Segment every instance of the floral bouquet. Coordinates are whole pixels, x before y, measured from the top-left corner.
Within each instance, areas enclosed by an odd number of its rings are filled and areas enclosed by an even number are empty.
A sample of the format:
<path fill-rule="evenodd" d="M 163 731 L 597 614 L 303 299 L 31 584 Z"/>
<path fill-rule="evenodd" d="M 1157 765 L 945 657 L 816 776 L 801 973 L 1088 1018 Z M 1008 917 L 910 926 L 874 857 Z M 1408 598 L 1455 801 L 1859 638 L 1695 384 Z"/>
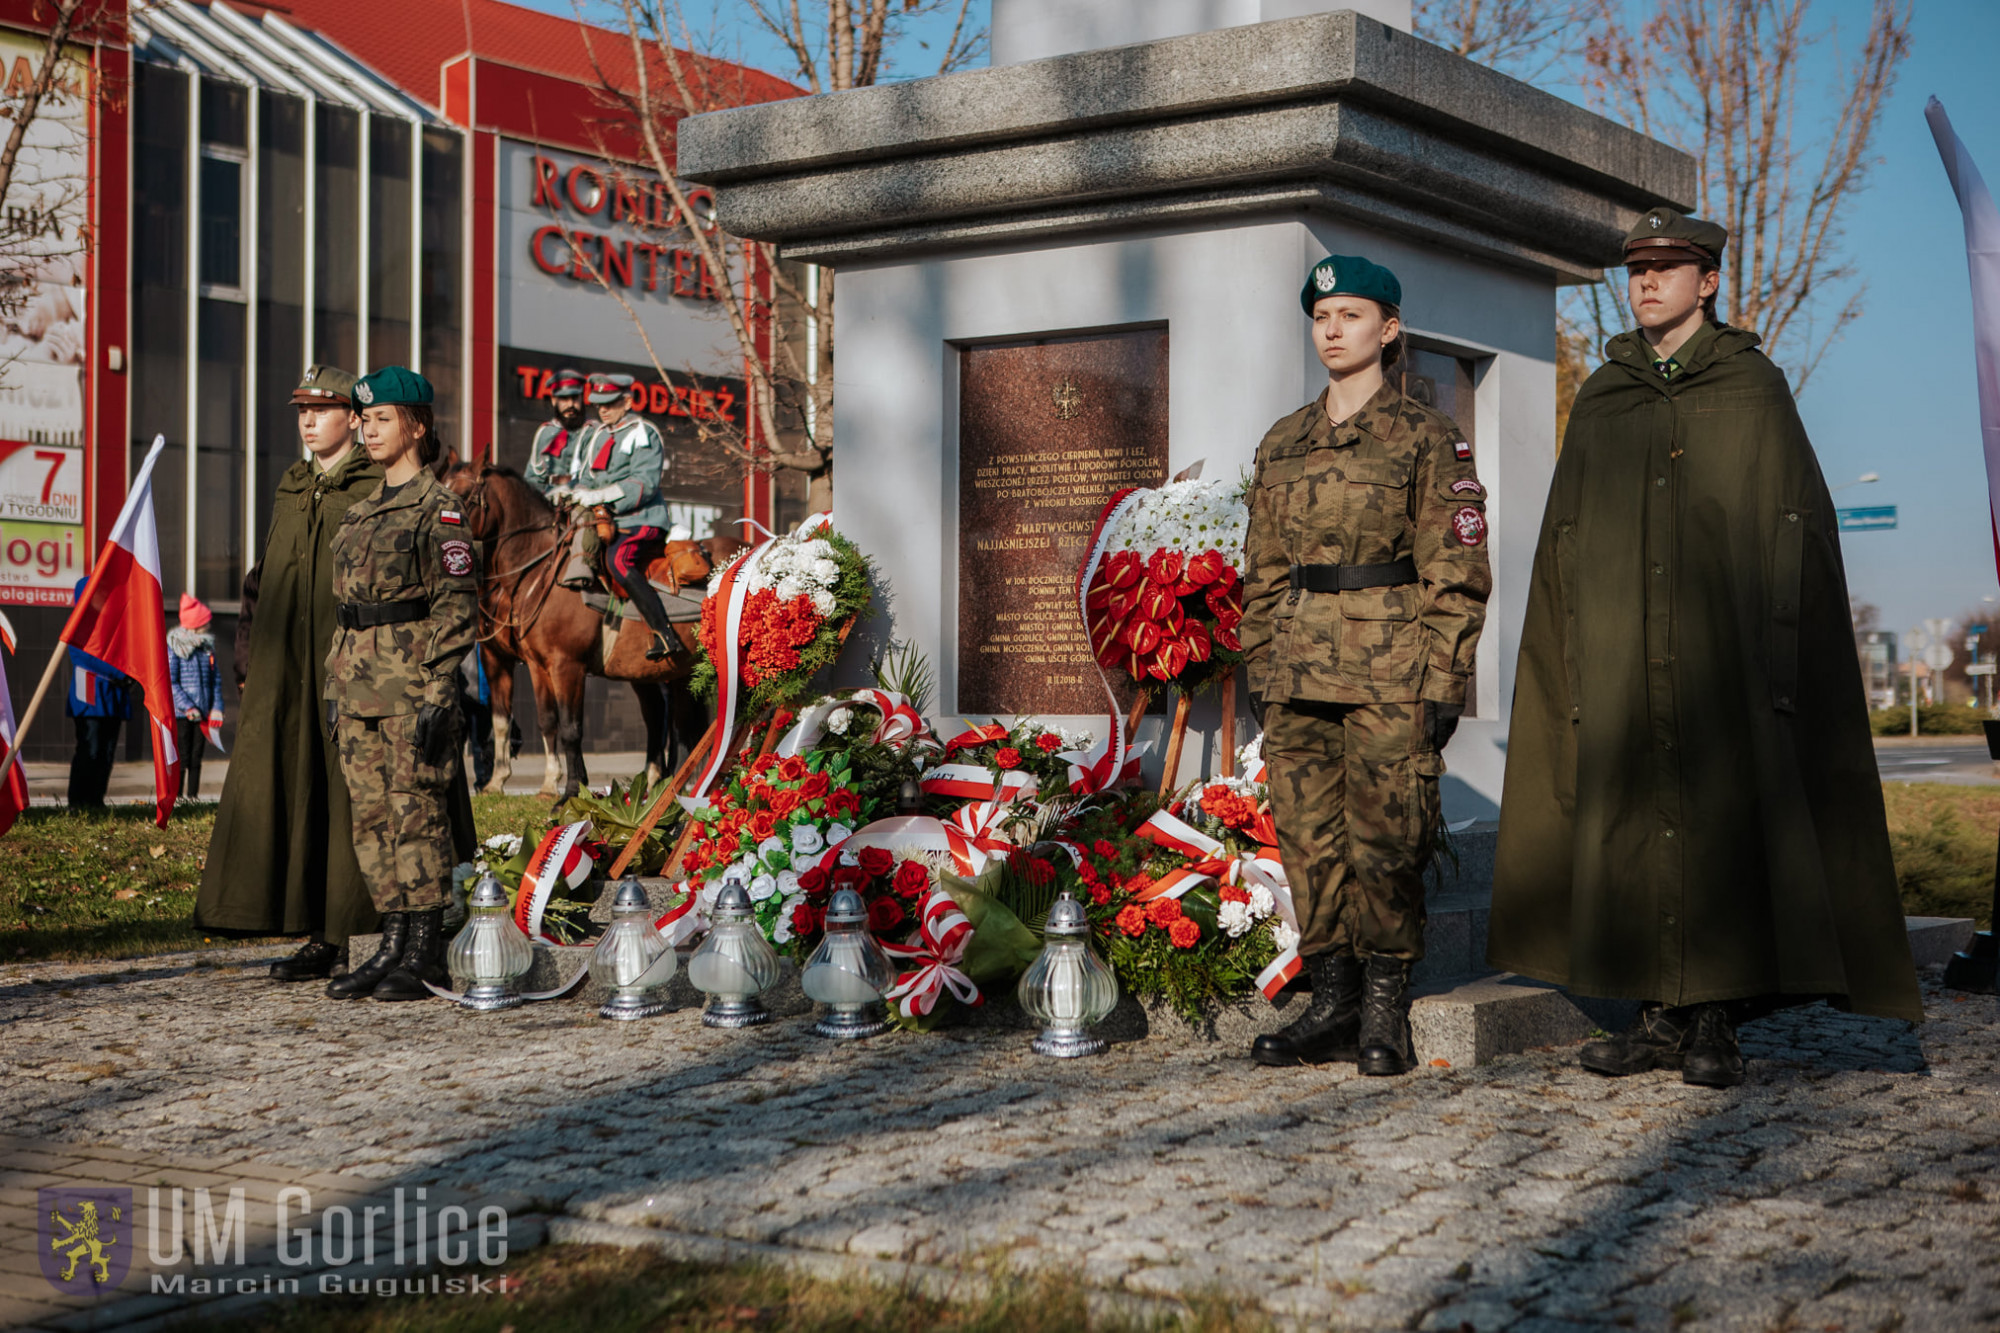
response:
<path fill-rule="evenodd" d="M 943 742 L 941 763 L 927 772 L 922 787 L 936 807 L 949 814 L 966 800 L 996 800 L 1005 803 L 1033 797 L 1038 793 L 1064 793 L 1069 787 L 1069 752 L 1088 749 L 1094 742 L 1092 734 L 1048 726 L 1031 717 L 1018 719 L 1011 727 L 995 722 L 973 726 Z"/>
<path fill-rule="evenodd" d="M 1249 517 L 1241 482 L 1184 480 L 1158 488 L 1122 492 L 1112 498 L 1101 515 L 1082 599 L 1085 625 L 1096 660 L 1106 671 L 1123 672 L 1136 681 L 1158 681 L 1191 691 L 1205 686 L 1243 661 L 1238 633 L 1242 618 L 1241 561 Z"/>

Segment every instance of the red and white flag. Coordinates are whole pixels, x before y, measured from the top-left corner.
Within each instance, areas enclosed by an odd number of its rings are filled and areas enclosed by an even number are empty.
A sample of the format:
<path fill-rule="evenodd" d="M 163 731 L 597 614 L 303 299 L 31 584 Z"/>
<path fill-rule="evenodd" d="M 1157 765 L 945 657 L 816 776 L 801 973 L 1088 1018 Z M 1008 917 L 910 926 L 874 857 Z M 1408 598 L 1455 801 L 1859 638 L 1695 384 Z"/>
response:
<path fill-rule="evenodd" d="M 1926 104 L 1925 114 L 1962 212 L 1972 297 L 1976 372 L 1982 438 L 1989 482 L 1989 502 L 1995 545 L 1996 567 L 2000 567 L 2000 211 L 1966 148 L 1953 129 L 1942 105 L 1934 96 Z"/>
<path fill-rule="evenodd" d="M 151 478 L 165 439 L 157 435 L 59 639 L 101 660 L 133 679 L 143 689 L 152 732 L 158 826 L 165 827 L 180 784 L 180 759 L 175 742 L 175 718 L 169 681 L 163 590 Z"/>
<path fill-rule="evenodd" d="M 0 836 L 5 834 L 28 803 L 28 794 L 23 764 L 16 763 L 9 771 L 4 785 L 0 785 Z M 4 669 L 0 669 L 0 762 L 4 762 L 14 746 L 18 730 Z M 0 612 L 0 644 L 4 644 L 9 657 L 15 652 L 15 632 L 4 614 Z"/>

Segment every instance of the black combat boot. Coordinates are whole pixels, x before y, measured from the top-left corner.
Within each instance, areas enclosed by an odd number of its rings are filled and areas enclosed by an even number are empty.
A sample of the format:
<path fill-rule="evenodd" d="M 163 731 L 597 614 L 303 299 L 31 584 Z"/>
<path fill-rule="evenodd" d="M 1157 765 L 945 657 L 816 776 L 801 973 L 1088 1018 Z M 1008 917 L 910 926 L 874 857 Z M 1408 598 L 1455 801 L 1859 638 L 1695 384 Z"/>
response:
<path fill-rule="evenodd" d="M 380 944 L 375 955 L 344 975 L 333 979 L 326 988 L 326 994 L 333 999 L 362 998 L 372 993 L 380 982 L 394 969 L 403 955 L 408 935 L 410 913 L 390 912 L 382 915 Z"/>
<path fill-rule="evenodd" d="M 1254 1062 L 1271 1067 L 1353 1060 L 1358 1055 L 1362 985 L 1362 964 L 1352 953 L 1321 953 L 1305 960 L 1312 984 L 1312 1000 L 1300 1016 L 1274 1033 L 1257 1036 L 1251 1054 Z"/>
<path fill-rule="evenodd" d="M 1356 1068 L 1364 1075 L 1393 1076 L 1407 1073 L 1415 1063 L 1409 1016 L 1410 1004 L 1409 987 L 1411 963 L 1385 955 L 1370 953 L 1365 961 L 1365 982 Z"/>
<path fill-rule="evenodd" d="M 272 964 L 269 970 L 271 978 L 280 982 L 292 982 L 329 977 L 335 964 L 344 952 L 343 948 L 328 943 L 320 936 L 314 935 L 293 954 Z"/>
<path fill-rule="evenodd" d="M 1727 1006 L 1720 1003 L 1707 1003 L 1695 1007 L 1682 1066 L 1682 1081 L 1687 1084 L 1716 1088 L 1735 1087 L 1745 1081 L 1745 1064 Z"/>
<path fill-rule="evenodd" d="M 445 947 L 442 928 L 443 908 L 408 914 L 410 925 L 407 944 L 398 964 L 374 989 L 373 999 L 385 1001 L 424 1000 L 432 997 L 426 981 L 448 988 L 450 979 L 443 962 Z"/>
<path fill-rule="evenodd" d="M 1588 1042 L 1580 1049 L 1580 1064 L 1585 1070 L 1611 1077 L 1620 1077 L 1660 1068 L 1679 1069 L 1683 1066 L 1694 1011 L 1686 1008 L 1670 1009 L 1658 1003 L 1650 1002 L 1642 1005 L 1635 1022 L 1618 1036 Z"/>

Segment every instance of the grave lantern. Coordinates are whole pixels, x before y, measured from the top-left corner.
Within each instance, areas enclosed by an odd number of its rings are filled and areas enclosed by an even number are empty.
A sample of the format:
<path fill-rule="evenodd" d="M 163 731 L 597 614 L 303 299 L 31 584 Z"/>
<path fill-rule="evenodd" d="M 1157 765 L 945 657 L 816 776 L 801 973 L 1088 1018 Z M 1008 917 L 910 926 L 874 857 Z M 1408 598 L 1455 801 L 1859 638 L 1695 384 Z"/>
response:
<path fill-rule="evenodd" d="M 876 1035 L 888 1027 L 877 1006 L 882 992 L 892 984 L 894 974 L 886 954 L 866 929 L 866 907 L 860 894 L 848 888 L 834 893 L 826 913 L 824 938 L 803 969 L 802 988 L 810 999 L 828 1006 L 828 1012 L 813 1026 L 815 1034 L 836 1039 L 853 1039 Z"/>
<path fill-rule="evenodd" d="M 447 956 L 447 969 L 465 988 L 458 1002 L 470 1009 L 488 1011 L 517 1007 L 525 1002 L 517 984 L 533 965 L 533 947 L 514 919 L 507 892 L 490 870 L 478 880 L 468 901 L 468 920 L 450 944 Z"/>
<path fill-rule="evenodd" d="M 1036 1053 L 1065 1059 L 1105 1052 L 1107 1043 L 1089 1032 L 1111 1012 L 1119 996 L 1114 974 L 1090 947 L 1088 915 L 1080 901 L 1066 889 L 1053 904 L 1044 930 L 1045 948 L 1019 981 L 1017 994 L 1022 1008 L 1044 1028 L 1031 1045 Z"/>
<path fill-rule="evenodd" d="M 637 879 L 628 878 L 620 882 L 613 900 L 612 922 L 593 950 L 590 965 L 591 979 L 608 993 L 598 1012 L 601 1017 L 616 1020 L 633 1020 L 660 1014 L 668 1009 L 657 993 L 674 975 L 678 956 L 653 925 L 651 903 Z"/>
<path fill-rule="evenodd" d="M 750 898 L 741 883 L 726 882 L 717 896 L 710 932 L 688 962 L 688 974 L 692 985 L 712 998 L 702 1016 L 704 1026 L 736 1029 L 765 1023 L 770 1016 L 756 997 L 775 983 L 781 971 L 778 956 L 754 920 Z"/>

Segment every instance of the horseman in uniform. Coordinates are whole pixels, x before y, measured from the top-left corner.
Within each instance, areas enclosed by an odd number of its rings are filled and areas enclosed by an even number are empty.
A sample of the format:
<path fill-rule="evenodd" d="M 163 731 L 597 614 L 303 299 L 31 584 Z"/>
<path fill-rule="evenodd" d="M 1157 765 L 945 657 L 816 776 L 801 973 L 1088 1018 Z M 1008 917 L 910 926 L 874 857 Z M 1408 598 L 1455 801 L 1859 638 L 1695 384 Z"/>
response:
<path fill-rule="evenodd" d="M 651 561 L 664 553 L 665 542 L 683 537 L 670 531 L 671 517 L 659 487 L 665 461 L 664 441 L 654 424 L 631 412 L 632 376 L 599 374 L 590 378 L 588 400 L 597 410 L 598 426 L 580 442 L 577 460 L 580 466 L 570 498 L 577 504 L 605 509 L 617 530 L 608 547 L 606 565 L 658 639 L 646 654 L 647 660 L 665 659 L 678 641 L 665 608 L 646 574 Z"/>
<path fill-rule="evenodd" d="M 577 447 L 586 427 L 585 378 L 581 371 L 564 367 L 554 373 L 551 395 L 553 418 L 537 430 L 523 476 L 534 489 L 546 498 L 555 488 L 567 486 L 577 471 L 576 457 Z"/>

